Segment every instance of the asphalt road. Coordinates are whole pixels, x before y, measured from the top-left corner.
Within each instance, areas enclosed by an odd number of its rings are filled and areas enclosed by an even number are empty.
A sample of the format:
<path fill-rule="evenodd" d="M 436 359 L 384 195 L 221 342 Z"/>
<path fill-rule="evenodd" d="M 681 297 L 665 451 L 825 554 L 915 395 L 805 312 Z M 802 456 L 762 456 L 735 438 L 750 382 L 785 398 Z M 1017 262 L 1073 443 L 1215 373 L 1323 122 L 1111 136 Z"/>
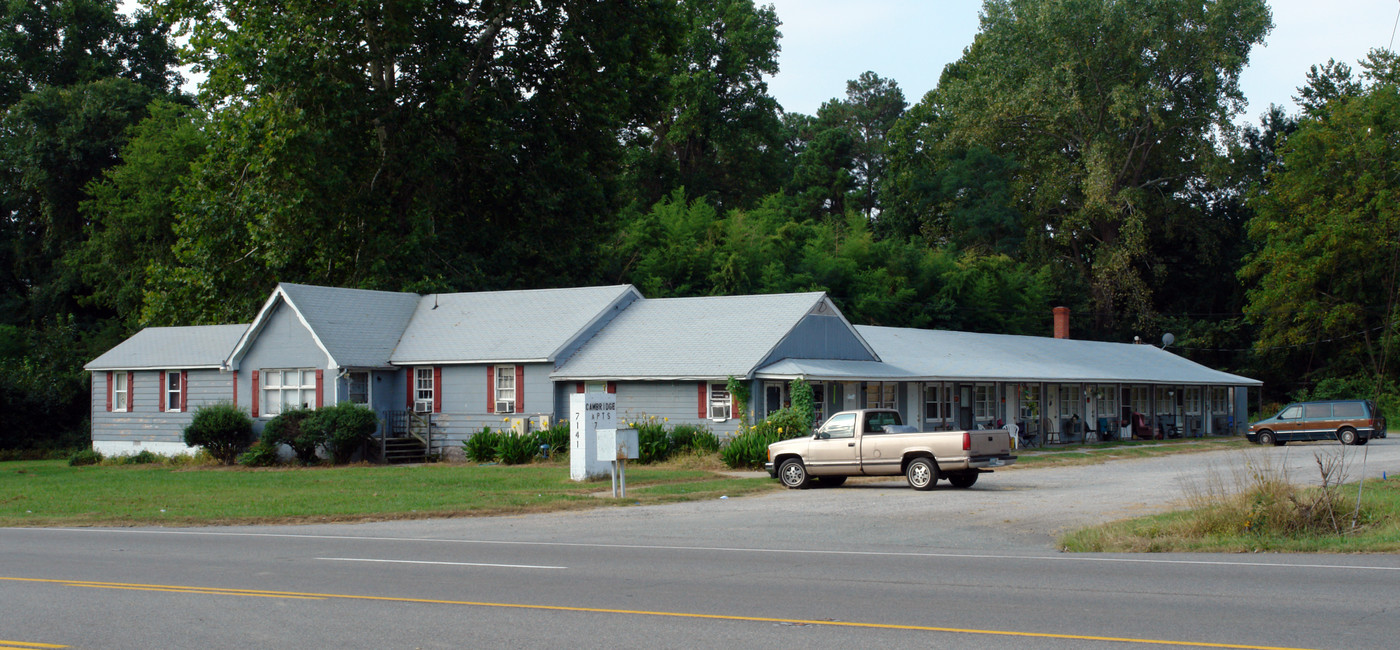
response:
<path fill-rule="evenodd" d="M 985 477 L 973 489 L 918 493 L 892 482 L 673 505 L 528 516 L 321 526 L 178 529 L 0 529 L 0 647 L 154 648 L 764 647 L 857 647 L 895 644 L 947 648 L 1226 647 L 1395 648 L 1400 634 L 1394 601 L 1400 594 L 1400 555 L 1087 555 L 1056 552 L 1053 536 L 1062 528 L 1170 507 L 1185 485 L 1204 485 L 1245 463 L 1294 467 L 1300 480 L 1310 480 L 1313 452 L 1336 453 L 1336 445 L 1290 447 L 1163 458 L 1059 469 L 1016 469 Z M 1400 472 L 1400 439 L 1347 449 L 1352 477 Z"/>

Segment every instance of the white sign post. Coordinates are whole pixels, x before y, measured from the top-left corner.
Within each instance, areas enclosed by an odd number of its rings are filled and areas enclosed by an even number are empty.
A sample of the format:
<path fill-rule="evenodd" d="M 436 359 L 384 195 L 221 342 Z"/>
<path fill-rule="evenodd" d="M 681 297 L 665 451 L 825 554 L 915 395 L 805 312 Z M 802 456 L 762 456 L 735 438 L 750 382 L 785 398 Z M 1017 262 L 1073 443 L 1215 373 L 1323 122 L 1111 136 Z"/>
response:
<path fill-rule="evenodd" d="M 598 430 L 616 430 L 616 396 L 612 394 L 572 394 L 570 398 L 570 438 L 570 452 L 571 478 L 577 482 L 608 474 L 609 464 L 597 459 Z"/>

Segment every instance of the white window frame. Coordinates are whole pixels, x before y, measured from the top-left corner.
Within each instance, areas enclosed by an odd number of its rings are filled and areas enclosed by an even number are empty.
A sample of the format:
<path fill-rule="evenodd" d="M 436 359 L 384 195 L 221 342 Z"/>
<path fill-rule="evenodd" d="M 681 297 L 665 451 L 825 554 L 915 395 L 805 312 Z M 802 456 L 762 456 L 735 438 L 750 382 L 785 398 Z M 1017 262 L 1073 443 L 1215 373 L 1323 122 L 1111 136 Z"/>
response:
<path fill-rule="evenodd" d="M 724 383 L 709 383 L 708 406 L 707 412 L 711 420 L 727 420 L 732 419 L 732 397 Z"/>
<path fill-rule="evenodd" d="M 1132 411 L 1146 415 L 1150 414 L 1150 408 L 1151 404 L 1149 387 L 1144 385 L 1134 385 L 1130 387 L 1130 395 Z"/>
<path fill-rule="evenodd" d="M 1041 386 L 1037 384 L 1028 384 L 1021 387 L 1018 402 L 1018 414 L 1020 419 L 1028 423 L 1034 423 L 1038 426 L 1039 419 L 1043 416 L 1044 404 L 1041 394 Z"/>
<path fill-rule="evenodd" d="M 357 371 L 347 371 L 346 376 L 347 381 L 346 392 L 346 398 L 348 402 L 360 404 L 369 405 L 373 402 L 372 395 L 373 375 L 370 371 L 364 370 Z M 365 379 L 364 402 L 354 402 L 355 395 L 354 391 L 355 379 L 356 375 L 363 375 Z"/>
<path fill-rule="evenodd" d="M 113 373 L 112 398 L 112 412 L 130 412 L 130 388 L 132 377 L 132 373 L 128 371 L 118 371 Z"/>
<path fill-rule="evenodd" d="M 181 371 L 173 370 L 168 370 L 165 372 L 166 382 L 166 386 L 162 387 L 162 394 L 161 399 L 165 400 L 165 411 L 170 412 L 179 412 L 182 410 L 180 397 L 182 392 Z"/>
<path fill-rule="evenodd" d="M 500 414 L 512 414 L 516 412 L 516 365 L 497 365 L 495 369 L 494 379 L 495 411 Z"/>
<path fill-rule="evenodd" d="M 432 413 L 437 389 L 434 379 L 434 367 L 416 367 L 414 371 L 414 413 Z"/>
<path fill-rule="evenodd" d="M 607 394 L 607 381 L 589 381 L 585 383 L 585 394 Z"/>
<path fill-rule="evenodd" d="M 994 384 L 975 384 L 973 390 L 974 420 L 980 422 L 996 419 L 996 392 Z"/>
<path fill-rule="evenodd" d="M 940 383 L 924 384 L 924 420 L 942 422 L 947 420 L 951 412 L 951 404 L 950 387 Z"/>
<path fill-rule="evenodd" d="M 316 385 L 314 368 L 285 368 L 281 369 L 261 369 L 260 374 L 260 418 L 271 418 L 288 411 L 287 404 L 295 404 L 294 408 L 313 408 L 315 404 L 315 395 Z M 289 383 L 288 378 L 294 379 L 296 383 Z M 272 394 L 277 396 L 275 400 L 271 399 Z M 294 398 L 290 403 L 287 398 Z"/>
<path fill-rule="evenodd" d="M 1069 418 L 1078 414 L 1082 409 L 1082 397 L 1081 386 L 1077 384 L 1061 384 L 1059 388 L 1059 413 L 1061 418 Z"/>
<path fill-rule="evenodd" d="M 1211 395 L 1212 413 L 1217 415 L 1224 414 L 1229 414 L 1228 388 L 1222 386 L 1210 387 Z"/>
<path fill-rule="evenodd" d="M 1184 393 L 1183 409 L 1186 414 L 1194 415 L 1198 415 L 1202 414 L 1202 403 L 1201 388 L 1196 386 L 1184 388 L 1185 394 Z"/>
<path fill-rule="evenodd" d="M 893 409 L 897 408 L 898 382 L 867 382 L 865 387 L 866 391 L 866 408 L 884 408 Z M 876 397 L 873 401 L 871 396 Z"/>

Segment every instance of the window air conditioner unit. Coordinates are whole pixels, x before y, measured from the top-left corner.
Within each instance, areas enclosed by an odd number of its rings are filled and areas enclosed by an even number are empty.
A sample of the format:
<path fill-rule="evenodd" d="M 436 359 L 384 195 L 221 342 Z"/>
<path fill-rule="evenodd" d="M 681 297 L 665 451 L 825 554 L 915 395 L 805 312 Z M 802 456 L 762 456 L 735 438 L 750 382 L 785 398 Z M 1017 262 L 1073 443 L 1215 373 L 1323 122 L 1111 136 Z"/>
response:
<path fill-rule="evenodd" d="M 430 414 L 432 411 L 432 403 L 425 401 L 416 401 L 414 404 L 414 412 L 418 414 Z"/>

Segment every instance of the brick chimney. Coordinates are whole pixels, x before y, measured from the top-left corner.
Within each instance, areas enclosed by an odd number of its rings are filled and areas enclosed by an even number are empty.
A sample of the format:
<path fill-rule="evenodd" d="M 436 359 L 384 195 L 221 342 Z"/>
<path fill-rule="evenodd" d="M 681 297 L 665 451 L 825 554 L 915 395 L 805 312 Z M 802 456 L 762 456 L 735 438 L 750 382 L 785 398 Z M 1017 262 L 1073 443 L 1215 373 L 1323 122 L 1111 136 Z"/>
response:
<path fill-rule="evenodd" d="M 1062 306 L 1053 308 L 1054 338 L 1059 339 L 1069 339 L 1069 316 L 1070 312 L 1069 308 Z"/>

